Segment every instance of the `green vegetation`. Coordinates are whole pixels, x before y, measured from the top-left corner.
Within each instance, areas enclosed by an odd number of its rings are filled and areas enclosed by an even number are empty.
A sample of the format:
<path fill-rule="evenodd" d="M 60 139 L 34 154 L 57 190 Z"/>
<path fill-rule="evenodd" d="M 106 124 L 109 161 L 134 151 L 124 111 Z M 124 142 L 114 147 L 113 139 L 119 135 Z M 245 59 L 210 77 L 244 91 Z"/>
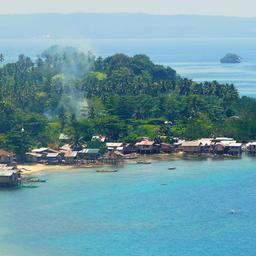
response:
<path fill-rule="evenodd" d="M 66 48 L 54 46 L 45 51 L 34 61 L 21 54 L 17 62 L 4 65 L 0 70 L 0 147 L 15 152 L 22 161 L 25 151 L 32 147 L 47 146 L 57 147 L 59 143 L 58 137 L 61 132 L 67 134 L 73 147 L 79 149 L 84 142 L 91 146 L 91 135 L 106 135 L 109 140 L 121 140 L 133 142 L 142 137 L 147 136 L 160 141 L 169 141 L 174 137 L 181 137 L 191 139 L 209 136 L 230 136 L 240 140 L 256 139 L 256 99 L 245 97 L 240 98 L 236 89 L 232 84 L 221 84 L 214 82 L 196 83 L 190 80 L 179 77 L 173 69 L 152 63 L 146 55 L 137 55 L 130 57 L 123 54 L 118 54 L 105 58 L 95 58 L 91 53 L 85 54 L 70 47 Z"/>

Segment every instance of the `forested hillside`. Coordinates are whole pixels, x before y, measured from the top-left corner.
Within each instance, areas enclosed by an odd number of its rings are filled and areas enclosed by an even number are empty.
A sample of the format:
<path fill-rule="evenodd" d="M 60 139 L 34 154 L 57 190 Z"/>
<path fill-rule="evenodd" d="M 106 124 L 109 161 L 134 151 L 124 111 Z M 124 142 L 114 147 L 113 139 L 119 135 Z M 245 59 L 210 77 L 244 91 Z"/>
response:
<path fill-rule="evenodd" d="M 117 54 L 104 59 L 94 57 L 91 53 L 85 54 L 70 47 L 66 48 L 54 46 L 42 53 L 36 60 L 32 60 L 28 57 L 20 55 L 17 62 L 5 65 L 0 70 L 0 147 L 13 151 L 21 158 L 24 156 L 25 151 L 34 146 L 44 146 L 49 145 L 57 147 L 59 134 L 63 132 L 70 136 L 70 142 L 76 145 L 85 143 L 90 144 L 91 136 L 97 134 L 105 135 L 111 140 L 120 140 L 134 142 L 144 135 L 157 140 L 171 141 L 173 137 L 182 137 L 190 139 L 209 136 L 232 136 L 239 140 L 256 139 L 256 103 L 255 99 L 244 97 L 240 98 L 235 86 L 226 84 L 222 85 L 216 82 L 197 83 L 179 76 L 172 68 L 153 64 L 146 55 L 136 55 L 132 57 L 121 54 Z"/>

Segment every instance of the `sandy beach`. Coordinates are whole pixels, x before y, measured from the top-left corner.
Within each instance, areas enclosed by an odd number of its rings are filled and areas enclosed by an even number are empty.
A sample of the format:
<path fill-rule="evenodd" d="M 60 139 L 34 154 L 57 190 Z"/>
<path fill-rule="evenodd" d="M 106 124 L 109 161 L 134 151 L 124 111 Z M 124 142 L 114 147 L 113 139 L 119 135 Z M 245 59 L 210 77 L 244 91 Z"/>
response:
<path fill-rule="evenodd" d="M 17 166 L 19 170 L 21 170 L 23 174 L 27 175 L 28 174 L 32 174 L 40 172 L 54 170 L 54 171 L 59 170 L 66 170 L 74 168 L 73 166 L 54 165 L 50 166 L 52 165 L 36 164 L 29 164 L 31 165 L 26 164 L 24 165 L 19 165 Z"/>
<path fill-rule="evenodd" d="M 80 168 L 90 169 L 93 168 L 100 167 L 104 166 L 99 164 L 89 165 L 54 165 L 36 164 L 29 164 L 31 165 L 26 164 L 22 164 L 17 166 L 19 170 L 21 170 L 23 175 L 28 175 L 36 173 L 38 173 L 46 171 L 59 171 L 68 170 L 72 170 Z"/>

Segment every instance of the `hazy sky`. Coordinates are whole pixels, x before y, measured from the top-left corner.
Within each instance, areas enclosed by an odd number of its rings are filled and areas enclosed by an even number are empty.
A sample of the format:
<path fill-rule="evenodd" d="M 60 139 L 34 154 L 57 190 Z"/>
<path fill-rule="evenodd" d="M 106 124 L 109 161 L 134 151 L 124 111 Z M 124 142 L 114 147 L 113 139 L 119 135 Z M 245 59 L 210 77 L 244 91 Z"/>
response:
<path fill-rule="evenodd" d="M 55 12 L 69 13 L 70 12 L 138 12 L 158 14 L 194 14 L 217 15 L 240 16 L 256 16 L 256 0 L 0 0 L 1 7 L 0 8 L 0 13 L 32 13 Z"/>

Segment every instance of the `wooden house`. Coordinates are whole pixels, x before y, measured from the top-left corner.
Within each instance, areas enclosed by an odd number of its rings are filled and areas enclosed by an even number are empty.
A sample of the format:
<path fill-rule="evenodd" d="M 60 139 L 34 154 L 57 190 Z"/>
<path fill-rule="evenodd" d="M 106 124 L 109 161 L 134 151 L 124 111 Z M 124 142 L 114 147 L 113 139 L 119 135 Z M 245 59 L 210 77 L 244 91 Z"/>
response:
<path fill-rule="evenodd" d="M 15 157 L 15 155 L 9 152 L 4 150 L 0 150 L 0 163 L 3 164 L 13 164 Z"/>
<path fill-rule="evenodd" d="M 242 152 L 242 143 L 232 142 L 231 142 L 228 147 L 228 154 L 235 155 L 240 155 Z"/>
<path fill-rule="evenodd" d="M 146 138 L 144 139 L 140 142 L 136 143 L 135 145 L 137 149 L 137 152 L 141 154 L 152 154 L 159 153 L 160 151 L 160 146 L 156 145 L 154 141 L 149 140 L 149 139 Z"/>
<path fill-rule="evenodd" d="M 16 168 L 7 166 L 8 165 L 0 165 L 0 187 L 14 187 L 19 185 L 20 183 L 20 172 Z"/>
<path fill-rule="evenodd" d="M 111 150 L 114 151 L 123 151 L 123 148 L 124 144 L 119 142 L 107 142 L 106 145 L 108 150 L 111 151 Z"/>
<path fill-rule="evenodd" d="M 212 138 L 203 138 L 199 140 L 201 143 L 201 152 L 204 153 L 209 153 L 211 152 Z"/>
<path fill-rule="evenodd" d="M 166 143 L 162 143 L 160 144 L 161 152 L 166 153 L 170 153 L 174 151 L 174 146 L 170 144 Z"/>
<path fill-rule="evenodd" d="M 136 152 L 136 146 L 134 144 L 130 143 L 125 143 L 123 147 L 123 149 L 122 153 L 125 154 L 131 154 Z"/>
<path fill-rule="evenodd" d="M 98 149 L 84 149 L 85 153 L 85 159 L 88 160 L 95 160 L 99 159 L 100 155 L 100 150 Z"/>
<path fill-rule="evenodd" d="M 246 149 L 249 154 L 255 155 L 256 153 L 256 142 L 250 142 L 246 145 Z"/>
<path fill-rule="evenodd" d="M 31 151 L 32 153 L 41 154 L 42 161 L 43 160 L 45 160 L 46 159 L 48 154 L 54 153 L 58 153 L 58 151 L 56 151 L 56 150 L 44 147 L 36 149 L 34 149 Z"/>
<path fill-rule="evenodd" d="M 200 140 L 196 140 L 194 141 L 185 141 L 181 144 L 181 148 L 184 153 L 193 154 L 200 153 L 202 152 L 201 145 L 202 147 L 202 142 L 201 144 Z"/>
<path fill-rule="evenodd" d="M 75 164 L 77 162 L 78 158 L 78 152 L 76 151 L 70 151 L 66 152 L 64 156 L 64 160 L 65 164 Z"/>
<path fill-rule="evenodd" d="M 242 153 L 242 143 L 237 143 L 235 140 L 231 139 L 227 139 L 222 141 L 213 142 L 211 146 L 212 148 L 212 153 L 217 154 L 224 154 L 237 155 Z"/>
<path fill-rule="evenodd" d="M 64 155 L 62 153 L 56 152 L 58 153 L 48 153 L 46 156 L 47 165 L 48 164 L 53 165 L 62 163 L 63 157 Z"/>
<path fill-rule="evenodd" d="M 42 161 L 42 154 L 30 152 L 26 153 L 26 161 L 29 163 L 36 163 L 40 161 L 41 159 Z"/>
<path fill-rule="evenodd" d="M 109 151 L 102 157 L 101 161 L 104 163 L 111 164 L 117 164 L 123 161 L 124 159 L 124 154 L 120 153 L 122 152 L 116 151 Z"/>

